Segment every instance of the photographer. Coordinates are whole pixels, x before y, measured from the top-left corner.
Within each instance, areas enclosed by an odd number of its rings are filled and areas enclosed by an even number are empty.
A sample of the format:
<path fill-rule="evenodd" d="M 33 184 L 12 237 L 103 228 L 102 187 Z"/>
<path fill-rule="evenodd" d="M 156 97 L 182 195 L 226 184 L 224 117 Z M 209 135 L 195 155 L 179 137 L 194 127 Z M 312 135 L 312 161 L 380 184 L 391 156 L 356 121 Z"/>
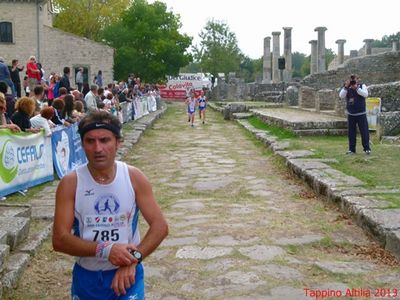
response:
<path fill-rule="evenodd" d="M 348 122 L 348 129 L 349 149 L 346 154 L 356 154 L 356 136 L 357 124 L 361 135 L 362 145 L 365 152 L 368 156 L 371 152 L 369 145 L 369 134 L 368 123 L 366 113 L 366 103 L 365 98 L 368 97 L 368 91 L 366 85 L 359 82 L 359 78 L 352 74 L 349 79 L 346 80 L 343 87 L 339 93 L 339 97 L 346 100 L 346 106 Z"/>

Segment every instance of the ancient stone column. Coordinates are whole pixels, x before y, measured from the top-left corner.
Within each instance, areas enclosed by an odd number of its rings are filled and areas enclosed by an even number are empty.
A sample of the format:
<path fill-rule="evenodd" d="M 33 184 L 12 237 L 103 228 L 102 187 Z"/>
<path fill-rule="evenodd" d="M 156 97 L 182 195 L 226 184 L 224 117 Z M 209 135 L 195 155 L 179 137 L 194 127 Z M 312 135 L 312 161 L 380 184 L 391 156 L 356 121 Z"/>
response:
<path fill-rule="evenodd" d="M 292 48 L 291 33 L 292 27 L 283 27 L 284 33 L 284 51 L 285 65 L 285 69 L 283 72 L 283 78 L 284 82 L 290 82 L 292 78 Z"/>
<path fill-rule="evenodd" d="M 326 63 L 325 56 L 325 31 L 328 29 L 325 27 L 317 27 L 313 30 L 318 32 L 317 54 L 317 65 L 318 73 L 326 72 L 326 68 L 325 63 Z"/>
<path fill-rule="evenodd" d="M 263 78 L 262 83 L 271 83 L 271 51 L 270 42 L 271 38 L 269 37 L 265 37 L 264 40 L 264 47 L 263 66 Z"/>
<path fill-rule="evenodd" d="M 278 59 L 280 55 L 280 39 L 279 39 L 281 32 L 272 32 L 273 40 L 273 44 L 272 63 L 272 79 L 273 83 L 278 83 L 280 80 L 280 75 L 278 65 Z"/>
<path fill-rule="evenodd" d="M 308 42 L 311 44 L 311 54 L 310 69 L 310 73 L 311 75 L 317 73 L 318 69 L 317 68 L 317 40 L 312 40 Z"/>
<path fill-rule="evenodd" d="M 372 53 L 372 49 L 371 45 L 374 40 L 372 39 L 364 39 L 363 41 L 365 44 L 365 55 L 371 55 Z"/>
<path fill-rule="evenodd" d="M 343 39 L 340 39 L 335 42 L 338 44 L 338 65 L 343 64 L 344 60 L 344 43 L 347 41 Z"/>
<path fill-rule="evenodd" d="M 398 41 L 397 40 L 393 40 L 392 43 L 392 50 L 393 52 L 398 51 Z"/>

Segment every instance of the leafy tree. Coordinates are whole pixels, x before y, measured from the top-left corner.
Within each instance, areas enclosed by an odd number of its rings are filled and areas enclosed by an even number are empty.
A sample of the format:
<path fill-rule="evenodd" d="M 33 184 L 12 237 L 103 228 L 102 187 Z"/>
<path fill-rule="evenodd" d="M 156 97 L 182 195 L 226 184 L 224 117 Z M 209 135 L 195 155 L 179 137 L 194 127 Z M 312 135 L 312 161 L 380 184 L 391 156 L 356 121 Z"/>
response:
<path fill-rule="evenodd" d="M 194 46 L 193 50 L 195 58 L 201 65 L 204 72 L 208 72 L 212 74 L 216 77 L 218 73 L 222 72 L 226 75 L 230 72 L 236 72 L 240 70 L 240 64 L 243 57 L 237 43 L 237 41 L 235 33 L 231 32 L 227 24 L 221 21 L 213 20 L 209 20 L 199 35 L 201 40 L 199 45 Z"/>
<path fill-rule="evenodd" d="M 147 82 L 164 81 L 166 75 L 177 75 L 180 68 L 187 65 L 193 58 L 187 53 L 187 49 L 191 44 L 191 37 L 179 33 L 178 30 L 181 26 L 180 20 L 179 16 L 175 15 L 171 12 L 167 12 L 166 4 L 155 0 L 154 4 L 148 4 L 146 0 L 135 0 L 129 9 L 122 14 L 120 21 L 107 27 L 103 32 L 102 37 L 106 40 L 108 44 L 116 49 L 114 65 L 115 78 L 124 78 L 130 73 L 135 73 Z"/>
<path fill-rule="evenodd" d="M 328 48 L 325 51 L 325 56 L 326 68 L 327 70 L 329 65 L 335 57 L 336 56 L 332 49 Z"/>
<path fill-rule="evenodd" d="M 293 52 L 292 57 L 292 77 L 295 78 L 301 78 L 305 76 L 305 75 L 302 70 L 302 66 L 303 66 L 307 59 L 306 55 L 302 53 L 297 52 Z"/>
<path fill-rule="evenodd" d="M 54 0 L 54 5 L 58 8 L 59 12 L 54 21 L 54 27 L 58 28 L 64 31 L 73 33 L 80 36 L 95 40 L 99 40 L 99 35 L 102 29 L 118 20 L 122 12 L 128 7 L 130 0 Z"/>
<path fill-rule="evenodd" d="M 252 59 L 246 56 L 243 56 L 240 65 L 239 77 L 245 80 L 245 82 L 253 82 L 255 81 L 257 77 L 261 77 L 262 75 L 262 58 L 258 59 Z"/>
<path fill-rule="evenodd" d="M 398 33 L 396 34 L 387 35 L 383 36 L 381 40 L 375 40 L 373 41 L 371 46 L 374 47 L 381 48 L 388 47 L 388 48 L 392 47 L 392 42 L 393 40 L 398 41 L 400 40 L 400 32 L 396 32 Z"/>
<path fill-rule="evenodd" d="M 201 63 L 195 62 L 191 62 L 186 66 L 182 67 L 179 72 L 180 73 L 201 73 L 202 71 L 200 64 Z"/>

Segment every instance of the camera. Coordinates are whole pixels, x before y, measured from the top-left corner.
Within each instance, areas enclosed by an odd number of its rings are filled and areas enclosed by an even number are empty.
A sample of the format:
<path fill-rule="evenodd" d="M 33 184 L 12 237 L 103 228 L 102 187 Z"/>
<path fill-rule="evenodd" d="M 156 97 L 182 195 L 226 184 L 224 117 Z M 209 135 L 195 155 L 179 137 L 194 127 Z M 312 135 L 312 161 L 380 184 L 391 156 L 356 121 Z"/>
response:
<path fill-rule="evenodd" d="M 356 80 L 352 79 L 351 81 L 350 79 L 350 86 L 356 85 L 357 84 Z"/>

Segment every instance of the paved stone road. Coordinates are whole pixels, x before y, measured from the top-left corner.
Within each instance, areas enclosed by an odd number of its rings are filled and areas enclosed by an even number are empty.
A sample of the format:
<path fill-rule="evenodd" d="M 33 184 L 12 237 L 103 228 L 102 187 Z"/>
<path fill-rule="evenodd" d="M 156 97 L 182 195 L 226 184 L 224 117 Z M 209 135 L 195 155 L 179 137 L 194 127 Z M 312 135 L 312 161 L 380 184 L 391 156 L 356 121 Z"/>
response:
<path fill-rule="evenodd" d="M 172 104 L 164 115 L 126 155 L 126 160 L 142 169 L 153 183 L 155 194 L 170 224 L 170 234 L 157 251 L 145 260 L 147 299 L 294 299 L 315 299 L 318 292 L 341 294 L 348 299 L 364 299 L 378 288 L 387 288 L 393 297 L 396 287 L 400 293 L 400 268 L 388 266 L 366 254 L 375 248 L 361 230 L 333 207 L 328 207 L 301 182 L 287 174 L 285 167 L 276 162 L 276 158 L 237 124 L 224 121 L 218 113 L 208 111 L 207 124 L 203 125 L 197 120 L 194 128 L 190 127 L 185 115 L 185 107 L 181 104 Z M 71 276 L 65 269 L 71 267 L 71 260 L 63 260 L 59 276 Z M 61 258 L 52 254 L 36 262 L 47 260 L 47 266 Z M 46 278 L 34 284 L 37 289 L 56 279 Z M 69 291 L 65 283 L 56 282 L 60 289 L 65 289 L 65 296 Z M 33 264 L 26 272 L 29 277 L 36 268 Z M 147 226 L 141 221 L 142 232 Z M 51 275 L 42 276 L 58 276 L 55 270 Z"/>
<path fill-rule="evenodd" d="M 152 180 L 156 194 L 170 223 L 170 235 L 161 246 L 145 263 L 147 274 L 147 299 L 312 299 L 312 288 L 326 292 L 330 290 L 345 295 L 347 288 L 356 288 L 359 296 L 383 287 L 400 289 L 399 269 L 387 266 L 364 255 L 355 255 L 372 246 L 358 227 L 331 207 L 327 207 L 306 188 L 304 184 L 288 176 L 284 168 L 273 162 L 274 158 L 261 146 L 250 140 L 247 133 L 234 123 L 222 121 L 222 116 L 209 111 L 207 124 L 202 125 L 198 120 L 194 129 L 185 120 L 184 107 L 174 105 L 155 126 L 155 130 L 133 150 L 134 164 L 139 165 Z"/>

